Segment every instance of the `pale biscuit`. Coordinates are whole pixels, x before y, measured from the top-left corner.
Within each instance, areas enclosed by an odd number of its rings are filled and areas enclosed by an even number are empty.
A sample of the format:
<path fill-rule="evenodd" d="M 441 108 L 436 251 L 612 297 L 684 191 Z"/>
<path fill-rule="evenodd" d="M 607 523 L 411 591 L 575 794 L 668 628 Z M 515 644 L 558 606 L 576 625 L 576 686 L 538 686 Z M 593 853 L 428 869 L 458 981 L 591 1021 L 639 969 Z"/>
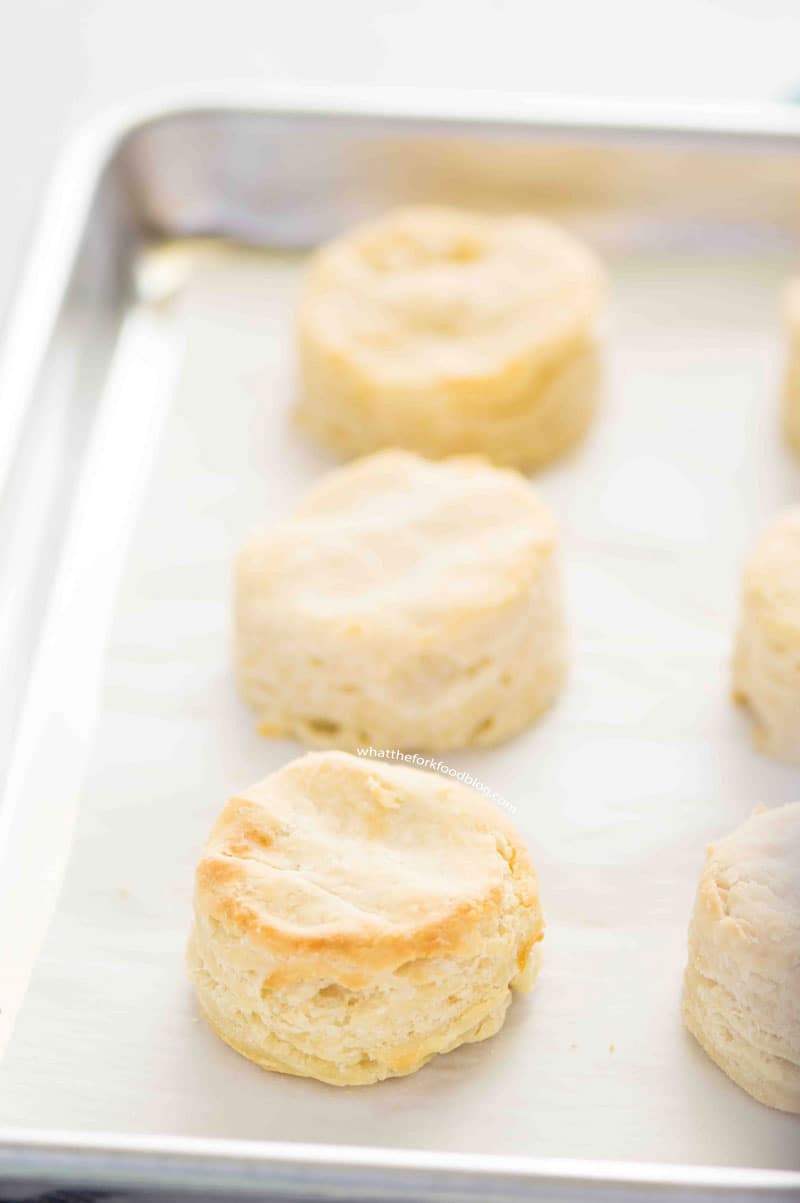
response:
<path fill-rule="evenodd" d="M 800 278 L 792 282 L 787 290 L 785 307 L 787 340 L 788 342 L 786 371 L 784 383 L 784 424 L 787 437 L 794 450 L 800 453 Z"/>
<path fill-rule="evenodd" d="M 291 519 L 269 534 L 251 539 L 237 559 L 235 587 L 236 664 L 243 695 L 257 712 L 264 734 L 293 737 L 312 746 L 355 749 L 361 746 L 438 751 L 466 746 L 495 744 L 524 728 L 554 701 L 565 675 L 565 645 L 553 519 L 522 476 L 469 457 L 434 463 L 400 451 L 380 453 L 334 472 L 317 485 Z"/>
<path fill-rule="evenodd" d="M 733 663 L 733 688 L 735 700 L 747 706 L 753 716 L 755 740 L 760 749 L 777 758 L 800 764 L 800 507 L 792 507 L 774 520 L 762 537 L 748 563 L 745 573 L 741 616 Z"/>
<path fill-rule="evenodd" d="M 690 928 L 688 962 L 685 979 L 684 1012 L 685 1024 L 711 1058 L 741 1087 L 766 1106 L 800 1113 L 800 802 L 756 814 L 727 837 L 708 849 Z"/>
<path fill-rule="evenodd" d="M 604 311 L 605 278 L 593 253 L 559 227 L 528 216 L 489 217 L 447 208 L 419 207 L 396 211 L 325 246 L 311 260 L 299 308 L 299 422 L 311 435 L 348 456 L 399 446 L 432 457 L 478 452 L 500 464 L 532 469 L 563 453 L 585 434 L 596 408 L 600 387 L 599 329 Z"/>
<path fill-rule="evenodd" d="M 216 823 L 197 868 L 194 923 L 187 962 L 201 1008 L 214 1030 L 233 1048 L 265 1068 L 340 1085 L 361 1085 L 416 1071 L 435 1055 L 493 1035 L 502 1024 L 513 990 L 531 988 L 539 959 L 534 954 L 543 933 L 536 878 L 524 843 L 502 814 L 472 790 L 430 773 L 332 752 L 306 755 L 229 802 Z"/>

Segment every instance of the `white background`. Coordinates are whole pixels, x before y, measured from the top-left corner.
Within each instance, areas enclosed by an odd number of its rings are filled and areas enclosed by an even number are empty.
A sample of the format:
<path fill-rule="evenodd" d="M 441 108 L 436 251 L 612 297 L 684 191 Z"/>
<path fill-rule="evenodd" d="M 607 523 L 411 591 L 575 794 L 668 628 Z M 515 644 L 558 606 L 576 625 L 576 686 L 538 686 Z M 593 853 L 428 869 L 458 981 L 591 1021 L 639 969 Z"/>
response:
<path fill-rule="evenodd" d="M 109 106 L 166 84 L 225 80 L 330 84 L 494 88 L 575 95 L 705 98 L 744 100 L 773 99 L 800 90 L 800 8 L 795 0 L 672 0 L 665 5 L 628 0 L 295 0 L 2 0 L 0 16 L 0 324 L 6 312 L 45 178 L 61 141 L 76 124 Z"/>

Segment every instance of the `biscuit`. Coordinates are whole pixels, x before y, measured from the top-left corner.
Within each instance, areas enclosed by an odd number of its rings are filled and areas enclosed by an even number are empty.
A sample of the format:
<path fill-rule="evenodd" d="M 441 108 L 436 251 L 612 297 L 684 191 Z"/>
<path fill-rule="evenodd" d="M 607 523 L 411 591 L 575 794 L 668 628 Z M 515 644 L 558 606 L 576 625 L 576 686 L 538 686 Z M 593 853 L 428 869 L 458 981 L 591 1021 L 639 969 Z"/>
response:
<path fill-rule="evenodd" d="M 380 453 L 333 472 L 313 489 L 294 516 L 270 534 L 252 539 L 239 555 L 235 575 L 235 635 L 238 676 L 244 697 L 257 712 L 263 734 L 295 738 L 308 745 L 353 750 L 363 746 L 434 751 L 498 743 L 524 728 L 554 701 L 564 678 L 566 657 L 553 520 L 522 476 L 468 457 L 435 463 L 397 450 Z"/>
<path fill-rule="evenodd" d="M 761 750 L 779 759 L 800 764 L 800 507 L 792 507 L 774 520 L 762 537 L 748 563 L 745 573 L 741 616 L 733 663 L 733 690 L 735 700 L 749 708 L 753 718 L 756 744 Z"/>
<path fill-rule="evenodd" d="M 325 246 L 310 261 L 298 314 L 299 398 L 296 415 L 301 427 L 331 448 L 350 456 L 398 446 L 433 458 L 477 452 L 502 465 L 533 469 L 557 457 L 582 438 L 596 410 L 601 380 L 599 330 L 604 308 L 604 276 L 590 250 L 557 226 L 528 216 L 489 217 L 448 208 L 418 207 L 396 211 Z"/>
<path fill-rule="evenodd" d="M 794 450 L 800 454 L 800 278 L 791 283 L 787 291 L 785 309 L 788 344 L 787 363 L 784 385 L 784 424 L 787 437 Z"/>
<path fill-rule="evenodd" d="M 708 851 L 689 932 L 689 955 L 685 978 L 684 1013 L 685 1024 L 709 1056 L 742 1088 L 767 1106 L 800 1113 L 800 802 L 768 811 L 760 811 Z"/>
<path fill-rule="evenodd" d="M 437 1054 L 494 1035 L 502 1025 L 513 991 L 532 987 L 543 930 L 536 877 L 524 844 L 503 815 L 474 791 L 430 773 L 330 752 L 307 754 L 228 802 L 215 825 L 196 870 L 195 915 L 187 962 L 201 1008 L 213 1030 L 234 1049 L 266 1069 L 315 1078 L 334 1085 L 362 1085 L 413 1072 Z"/>

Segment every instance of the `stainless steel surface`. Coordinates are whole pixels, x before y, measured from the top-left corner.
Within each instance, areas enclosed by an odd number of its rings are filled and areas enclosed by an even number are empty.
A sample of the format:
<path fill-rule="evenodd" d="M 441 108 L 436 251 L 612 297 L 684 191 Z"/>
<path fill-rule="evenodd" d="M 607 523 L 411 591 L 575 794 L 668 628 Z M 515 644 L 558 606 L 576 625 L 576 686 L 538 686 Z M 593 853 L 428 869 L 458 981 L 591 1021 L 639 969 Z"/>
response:
<path fill-rule="evenodd" d="M 105 140 L 90 136 L 76 142 L 56 170 L 0 359 L 0 612 L 0 662 L 3 666 L 4 687 L 0 696 L 0 788 L 10 761 L 12 742 L 46 602 L 59 557 L 73 490 L 131 284 L 130 267 L 141 232 L 112 165 L 104 166 Z"/>
<path fill-rule="evenodd" d="M 538 107 L 496 97 L 482 105 L 459 96 L 409 100 L 392 95 L 368 112 L 355 97 L 248 99 L 225 94 L 119 116 L 81 138 L 59 168 L 0 370 L 0 536 L 4 549 L 0 581 L 0 653 L 4 679 L 20 683 L 3 694 L 2 730 L 25 732 L 25 715 L 16 721 L 51 609 L 68 604 L 71 513 L 98 406 L 133 290 L 138 251 L 151 240 L 210 234 L 279 247 L 305 247 L 360 216 L 401 200 L 447 200 L 487 207 L 554 208 L 610 245 L 653 239 L 684 248 L 700 241 L 722 255 L 752 243 L 796 250 L 800 205 L 800 117 L 781 107 L 736 114 L 673 110 L 642 115 L 584 105 Z M 690 1167 L 541 1162 L 534 1158 L 493 1158 L 182 1140 L 69 1137 L 0 1132 L 0 1174 L 104 1182 L 218 1187 L 329 1198 L 482 1197 L 527 1198 L 798 1197 L 800 1175 Z M 13 785 L 31 752 L 22 739 L 0 748 L 0 764 L 9 766 L 0 823 L 0 870 L 7 865 L 21 800 Z"/>
<path fill-rule="evenodd" d="M 667 1200 L 748 1203 L 766 1198 L 787 1203 L 797 1197 L 797 1175 L 778 1172 L 767 1177 L 758 1172 L 569 1161 L 534 1163 L 531 1159 L 454 1155 L 439 1157 L 424 1153 L 306 1145 L 256 1144 L 252 1142 L 172 1140 L 156 1136 L 142 1141 L 114 1135 L 92 1140 L 56 1132 L 45 1140 L 12 1133 L 0 1147 L 0 1173 L 42 1181 L 79 1182 L 85 1187 L 127 1187 L 229 1192 L 236 1195 L 314 1200 L 490 1200 L 534 1200 L 549 1203 L 655 1203 Z"/>

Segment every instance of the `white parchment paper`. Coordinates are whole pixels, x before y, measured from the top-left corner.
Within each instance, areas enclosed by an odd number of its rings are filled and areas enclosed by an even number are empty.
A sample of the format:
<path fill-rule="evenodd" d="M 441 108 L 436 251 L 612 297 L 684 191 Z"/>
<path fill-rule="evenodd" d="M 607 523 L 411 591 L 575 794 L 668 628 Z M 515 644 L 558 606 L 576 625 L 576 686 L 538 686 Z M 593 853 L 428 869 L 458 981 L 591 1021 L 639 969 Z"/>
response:
<path fill-rule="evenodd" d="M 298 754 L 297 746 L 260 739 L 233 686 L 229 653 L 229 569 L 236 546 L 252 528 L 274 522 L 333 460 L 304 442 L 287 423 L 292 388 L 291 311 L 297 268 L 289 259 L 202 255 L 173 307 L 175 334 L 185 341 L 180 374 L 124 572 L 107 654 L 101 708 L 81 795 L 63 891 L 0 1069 L 0 1122 L 80 1130 L 351 1143 L 426 1149 L 784 1168 L 800 1168 L 800 1121 L 757 1105 L 709 1062 L 682 1028 L 679 1007 L 687 923 L 706 842 L 742 821 L 756 804 L 777 805 L 800 797 L 800 774 L 759 757 L 750 746 L 746 721 L 730 703 L 728 664 L 743 556 L 769 515 L 800 496 L 800 470 L 778 440 L 779 288 L 790 266 L 781 255 L 704 258 L 643 252 L 612 262 L 617 307 L 607 400 L 589 442 L 569 460 L 537 477 L 537 486 L 561 518 L 566 592 L 572 629 L 572 679 L 558 707 L 527 734 L 494 751 L 447 756 L 507 798 L 535 854 L 548 926 L 538 990 L 515 1001 L 498 1037 L 439 1059 L 411 1078 L 344 1090 L 262 1072 L 222 1044 L 200 1019 L 183 968 L 194 860 L 225 797 Z"/>

